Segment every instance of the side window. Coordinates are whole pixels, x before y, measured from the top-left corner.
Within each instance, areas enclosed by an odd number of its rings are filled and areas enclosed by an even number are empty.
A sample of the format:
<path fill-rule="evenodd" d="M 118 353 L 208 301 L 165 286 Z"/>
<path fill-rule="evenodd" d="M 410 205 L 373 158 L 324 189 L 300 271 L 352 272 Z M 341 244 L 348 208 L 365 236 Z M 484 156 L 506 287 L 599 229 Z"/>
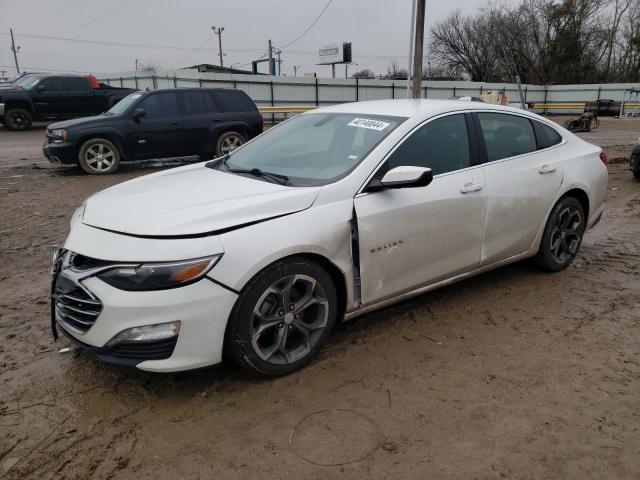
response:
<path fill-rule="evenodd" d="M 139 107 L 144 109 L 147 117 L 177 116 L 178 112 L 177 105 L 177 97 L 175 93 L 169 92 L 164 93 L 156 93 L 149 96 L 142 101 Z"/>
<path fill-rule="evenodd" d="M 184 104 L 184 115 L 194 115 L 206 113 L 206 108 L 205 101 L 203 92 L 195 91 L 185 91 L 187 92 L 182 92 L 182 96 Z"/>
<path fill-rule="evenodd" d="M 210 113 L 218 113 L 219 109 L 217 105 L 216 105 L 212 95 L 208 92 L 203 92 L 204 100 L 205 98 L 205 103 L 206 111 Z"/>
<path fill-rule="evenodd" d="M 246 112 L 255 111 L 256 108 L 252 100 L 242 91 L 230 89 L 221 89 L 215 91 L 216 98 L 224 111 L 231 112 Z"/>
<path fill-rule="evenodd" d="M 478 117 L 487 149 L 488 161 L 492 161 L 515 156 L 535 151 L 537 150 L 536 140 L 531 122 L 526 118 L 514 115 L 499 113 L 477 113 Z"/>
<path fill-rule="evenodd" d="M 539 150 L 547 148 L 561 143 L 562 139 L 561 135 L 557 131 L 551 127 L 540 122 L 536 121 L 531 121 L 533 123 L 537 141 L 537 145 Z"/>
<path fill-rule="evenodd" d="M 61 86 L 59 77 L 50 77 L 44 79 L 40 81 L 39 85 L 44 86 L 44 91 L 49 93 L 54 92 L 61 92 Z"/>
<path fill-rule="evenodd" d="M 415 166 L 431 168 L 434 175 L 440 174 L 465 168 L 471 166 L 471 160 L 468 131 L 465 119 L 463 114 L 454 114 L 431 121 L 415 132 L 394 151 L 388 161 L 389 169 L 399 166 Z"/>
<path fill-rule="evenodd" d="M 61 80 L 62 90 L 70 92 L 85 92 L 89 90 L 89 83 L 85 79 L 76 77 L 63 77 L 59 80 Z"/>

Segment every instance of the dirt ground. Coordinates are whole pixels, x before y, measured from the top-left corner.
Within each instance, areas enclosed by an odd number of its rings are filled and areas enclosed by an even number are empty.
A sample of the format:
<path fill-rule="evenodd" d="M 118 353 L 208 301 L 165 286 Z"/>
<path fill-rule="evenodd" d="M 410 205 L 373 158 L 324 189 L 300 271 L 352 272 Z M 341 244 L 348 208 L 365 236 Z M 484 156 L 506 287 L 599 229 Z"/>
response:
<path fill-rule="evenodd" d="M 361 479 L 638 479 L 640 474 L 640 186 L 624 163 L 609 166 L 610 190 L 604 220 L 587 234 L 575 265 L 557 274 L 541 273 L 525 261 L 422 296 L 341 326 L 318 360 L 301 372 L 275 380 L 257 380 L 228 365 L 193 372 L 168 375 L 152 374 L 101 363 L 89 354 L 57 353 L 66 342 L 53 343 L 49 329 L 49 273 L 52 250 L 64 242 L 71 213 L 89 195 L 108 186 L 178 163 L 144 162 L 105 177 L 85 177 L 78 169 L 50 166 L 40 154 L 43 129 L 22 133 L 0 132 L 0 478 L 128 479 L 255 478 Z M 599 129 L 583 136 L 606 147 L 610 157 L 628 158 L 632 140 L 640 135 L 640 120 L 604 119 Z"/>

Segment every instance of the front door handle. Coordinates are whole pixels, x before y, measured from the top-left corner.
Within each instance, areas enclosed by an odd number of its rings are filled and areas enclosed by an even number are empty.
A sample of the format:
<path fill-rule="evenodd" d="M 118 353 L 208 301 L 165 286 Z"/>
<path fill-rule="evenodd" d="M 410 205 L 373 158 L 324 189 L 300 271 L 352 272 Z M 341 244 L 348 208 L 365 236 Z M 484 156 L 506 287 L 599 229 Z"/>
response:
<path fill-rule="evenodd" d="M 479 191 L 483 188 L 483 184 L 470 182 L 464 185 L 460 190 L 462 194 L 474 192 Z"/>
<path fill-rule="evenodd" d="M 175 126 L 179 125 L 178 124 L 178 122 L 171 122 L 170 125 Z"/>
<path fill-rule="evenodd" d="M 556 166 L 548 165 L 544 165 L 539 168 L 538 172 L 541 174 L 553 173 L 554 172 L 557 170 Z"/>

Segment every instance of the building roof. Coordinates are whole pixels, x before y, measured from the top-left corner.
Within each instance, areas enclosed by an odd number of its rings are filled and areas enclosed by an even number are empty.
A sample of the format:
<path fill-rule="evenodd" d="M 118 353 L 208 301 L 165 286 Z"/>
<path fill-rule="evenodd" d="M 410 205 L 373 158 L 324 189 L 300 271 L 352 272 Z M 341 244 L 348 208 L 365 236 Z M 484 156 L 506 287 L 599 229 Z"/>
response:
<path fill-rule="evenodd" d="M 199 64 L 188 67 L 184 67 L 180 69 L 194 69 L 200 72 L 228 73 L 245 74 L 252 74 L 252 72 L 247 70 L 238 69 L 227 67 L 222 67 L 217 65 L 209 64 Z"/>

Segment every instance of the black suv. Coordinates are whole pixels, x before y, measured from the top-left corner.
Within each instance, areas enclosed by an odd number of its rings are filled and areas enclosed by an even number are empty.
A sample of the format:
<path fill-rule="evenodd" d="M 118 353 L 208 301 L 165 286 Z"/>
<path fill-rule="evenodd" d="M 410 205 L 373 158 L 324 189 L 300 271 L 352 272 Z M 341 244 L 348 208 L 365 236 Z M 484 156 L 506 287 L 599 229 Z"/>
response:
<path fill-rule="evenodd" d="M 194 88 L 158 90 L 132 93 L 102 115 L 56 123 L 47 128 L 43 153 L 51 161 L 57 163 L 78 163 L 88 174 L 103 174 L 115 172 L 120 161 L 198 155 L 205 159 L 225 155 L 263 131 L 263 119 L 252 100 L 243 91 L 231 89 L 221 89 Z"/>

